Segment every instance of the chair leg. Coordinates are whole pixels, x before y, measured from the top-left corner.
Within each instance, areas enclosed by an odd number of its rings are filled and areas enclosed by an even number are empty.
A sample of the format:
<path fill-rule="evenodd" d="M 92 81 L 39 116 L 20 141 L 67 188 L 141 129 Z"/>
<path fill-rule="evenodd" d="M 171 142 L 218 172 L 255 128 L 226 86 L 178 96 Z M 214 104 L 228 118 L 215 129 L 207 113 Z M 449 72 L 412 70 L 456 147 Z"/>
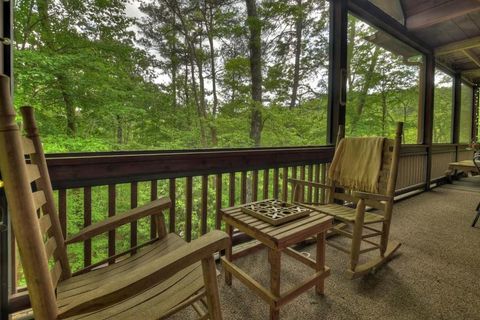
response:
<path fill-rule="evenodd" d="M 475 219 L 473 219 L 472 227 L 475 227 L 476 223 L 477 225 L 478 219 L 479 217 L 480 219 L 480 202 L 477 207 L 477 216 L 476 214 Z"/>
<path fill-rule="evenodd" d="M 219 297 L 219 293 L 217 283 L 216 269 L 215 262 L 213 256 L 209 256 L 208 258 L 202 259 L 202 268 L 206 291 L 207 304 L 209 313 L 209 319 L 214 320 L 220 320 L 222 319 L 220 302 Z"/>
<path fill-rule="evenodd" d="M 277 297 L 281 296 L 280 295 L 280 283 L 281 261 L 281 252 L 277 250 L 273 249 L 269 249 L 268 253 L 269 261 L 271 268 L 270 274 L 271 286 L 271 293 Z M 270 306 L 270 320 L 278 320 L 280 317 L 280 311 L 278 306 L 276 307 Z"/>
<path fill-rule="evenodd" d="M 354 272 L 359 260 L 359 255 L 362 238 L 363 227 L 365 211 L 365 203 L 363 199 L 358 202 L 356 211 L 355 224 L 353 230 L 352 241 L 351 254 L 350 269 Z"/>
<path fill-rule="evenodd" d="M 229 236 L 230 240 L 230 242 L 225 252 L 225 257 L 227 261 L 232 262 L 232 253 L 233 233 L 233 228 L 230 224 L 226 224 L 226 231 Z M 232 274 L 226 270 L 225 271 L 225 283 L 230 286 L 232 285 Z"/>
<path fill-rule="evenodd" d="M 383 258 L 384 257 L 388 244 L 389 232 L 390 226 L 390 222 L 388 221 L 386 221 L 382 223 L 382 232 L 380 242 L 380 254 Z"/>

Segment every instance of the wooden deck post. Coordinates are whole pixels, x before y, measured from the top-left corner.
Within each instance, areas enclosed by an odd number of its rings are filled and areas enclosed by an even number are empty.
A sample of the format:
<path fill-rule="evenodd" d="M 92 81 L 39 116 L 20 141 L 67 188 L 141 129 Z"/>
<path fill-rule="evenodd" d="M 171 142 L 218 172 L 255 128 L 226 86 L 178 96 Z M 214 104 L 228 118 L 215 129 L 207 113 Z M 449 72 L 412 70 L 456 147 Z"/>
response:
<path fill-rule="evenodd" d="M 478 85 L 473 87 L 472 108 L 472 136 L 471 140 L 473 141 L 477 141 L 478 137 L 478 125 L 479 123 L 478 119 L 479 113 L 479 109 L 478 111 L 479 106 L 478 101 L 479 103 L 479 87 Z"/>
<path fill-rule="evenodd" d="M 334 145 L 336 140 L 339 125 L 345 125 L 346 103 L 346 90 L 347 50 L 348 16 L 347 4 L 346 0 L 330 1 L 330 37 L 329 46 L 330 44 L 329 83 L 328 112 L 327 137 L 327 143 Z"/>
<path fill-rule="evenodd" d="M 423 110 L 418 116 L 422 118 L 421 129 L 419 129 L 419 133 L 422 137 L 422 142 L 427 148 L 426 170 L 425 177 L 425 192 L 430 189 L 431 174 L 432 168 L 432 154 L 433 132 L 434 97 L 434 88 L 435 66 L 435 59 L 433 54 L 425 54 L 424 67 L 423 71 L 424 75 L 424 87 L 419 89 L 423 91 L 424 99 Z"/>
<path fill-rule="evenodd" d="M 459 143 L 460 129 L 461 102 L 461 84 L 462 82 L 460 73 L 455 73 L 453 81 L 453 122 L 452 139 L 452 143 L 457 144 Z M 458 162 L 458 149 L 457 147 L 456 160 Z"/>

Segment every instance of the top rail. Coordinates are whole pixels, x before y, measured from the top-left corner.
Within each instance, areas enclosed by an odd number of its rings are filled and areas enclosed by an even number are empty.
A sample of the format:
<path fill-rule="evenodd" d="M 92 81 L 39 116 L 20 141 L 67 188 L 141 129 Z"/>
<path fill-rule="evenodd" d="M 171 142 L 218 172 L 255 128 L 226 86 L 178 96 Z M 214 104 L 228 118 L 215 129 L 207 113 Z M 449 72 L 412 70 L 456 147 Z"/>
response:
<path fill-rule="evenodd" d="M 283 148 L 247 149 L 197 151 L 141 153 L 103 153 L 99 155 L 77 154 L 47 155 L 47 161 L 53 186 L 56 189 L 103 185 L 114 183 L 129 183 L 135 181 L 146 181 L 156 179 L 164 179 L 212 174 L 285 167 L 286 166 L 298 166 L 330 162 L 333 156 L 334 147 Z"/>

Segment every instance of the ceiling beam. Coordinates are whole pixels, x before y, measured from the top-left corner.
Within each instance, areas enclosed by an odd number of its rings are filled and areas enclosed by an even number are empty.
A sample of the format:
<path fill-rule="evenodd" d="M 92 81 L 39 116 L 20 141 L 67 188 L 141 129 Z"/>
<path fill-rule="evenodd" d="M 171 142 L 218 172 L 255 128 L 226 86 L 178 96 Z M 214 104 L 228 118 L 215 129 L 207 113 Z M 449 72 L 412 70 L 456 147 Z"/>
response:
<path fill-rule="evenodd" d="M 408 17 L 406 20 L 406 27 L 410 30 L 416 30 L 426 28 L 442 22 L 444 22 L 457 17 L 465 15 L 472 12 L 480 10 L 480 4 L 479 0 L 451 0 Z"/>
<path fill-rule="evenodd" d="M 459 51 L 473 48 L 478 47 L 480 47 L 480 36 L 475 37 L 471 38 L 465 40 L 454 42 L 435 48 L 434 51 L 435 55 L 437 56 L 449 54 Z"/>
<path fill-rule="evenodd" d="M 460 70 L 461 73 L 466 75 L 470 75 L 479 74 L 480 76 L 480 68 L 475 68 L 477 69 Z"/>
<path fill-rule="evenodd" d="M 474 54 L 471 50 L 465 49 L 466 50 L 462 50 L 465 55 L 471 60 L 480 68 L 480 58 Z"/>

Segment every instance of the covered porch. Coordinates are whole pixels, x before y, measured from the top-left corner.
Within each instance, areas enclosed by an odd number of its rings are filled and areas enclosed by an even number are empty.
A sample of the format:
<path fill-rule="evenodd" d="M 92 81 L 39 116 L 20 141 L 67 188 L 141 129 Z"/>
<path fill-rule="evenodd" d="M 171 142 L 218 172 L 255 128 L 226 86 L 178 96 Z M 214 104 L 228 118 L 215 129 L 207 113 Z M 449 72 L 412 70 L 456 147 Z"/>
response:
<path fill-rule="evenodd" d="M 292 178 L 325 183 L 328 164 L 332 161 L 335 141 L 339 127 L 346 125 L 348 15 L 353 14 L 381 30 L 373 41 L 386 48 L 401 51 L 400 43 L 404 43 L 421 53 L 423 62 L 421 67 L 416 144 L 402 144 L 396 188 L 397 201 L 394 206 L 391 237 L 403 244 L 392 261 L 374 274 L 352 281 L 343 276 L 346 257 L 332 248 L 327 248 L 326 261 L 332 271 L 326 282 L 325 298 L 319 299 L 312 290 L 292 301 L 281 313 L 283 319 L 323 318 L 328 319 L 375 318 L 396 319 L 439 319 L 478 318 L 479 276 L 480 257 L 478 253 L 479 229 L 470 227 L 479 199 L 474 180 L 470 186 L 444 185 L 449 163 L 473 158 L 470 142 L 477 141 L 480 73 L 480 26 L 477 21 L 480 16 L 480 4 L 475 1 L 461 1 L 464 5 L 456 5 L 457 1 L 401 1 L 331 0 L 330 5 L 330 34 L 327 144 L 323 146 L 164 151 L 138 151 L 55 154 L 47 155 L 48 166 L 56 196 L 63 234 L 67 236 L 97 221 L 91 203 L 102 203 L 106 216 L 113 216 L 123 208 L 133 208 L 161 196 L 169 196 L 174 205 L 166 214 L 167 228 L 189 242 L 210 230 L 224 228 L 220 212 L 222 208 L 262 199 L 277 198 L 289 202 L 292 191 L 287 179 Z M 8 208 L 4 195 L 0 189 L 2 220 L 0 243 L 1 319 L 7 319 L 17 312 L 23 315 L 29 304 L 13 236 L 9 226 Z M 96 242 L 88 240 L 79 245 L 81 254 L 75 256 L 75 269 L 91 269 L 105 264 L 107 260 L 98 258 L 95 251 L 101 251 L 105 257 L 137 246 L 155 235 L 155 223 L 145 219 L 142 226 L 148 226 L 150 234 L 141 234 L 135 224 L 128 230 L 114 232 Z M 219 279 L 220 297 L 224 319 L 263 319 L 268 317 L 268 307 L 247 288 L 234 279 L 233 287 L 225 286 L 223 272 Z M 442 70 L 453 78 L 451 128 L 451 137 L 447 143 L 436 143 L 434 133 L 435 94 L 435 70 Z M 239 264 L 262 283 L 268 284 L 268 264 L 264 250 L 239 260 Z M 287 257 L 282 264 L 285 287 L 294 284 L 302 270 Z M 4 2 L 4 38 L 12 38 L 10 2 Z M 3 74 L 12 75 L 11 48 L 3 43 Z M 322 200 L 327 195 L 319 189 L 306 188 L 304 197 L 309 200 Z M 241 234 L 236 234 L 235 243 L 240 249 L 247 239 Z M 195 318 L 195 314 L 185 311 L 177 315 L 175 319 Z M 470 98 L 462 99 L 463 85 L 472 90 Z M 307 245 L 300 250 L 314 255 L 313 247 Z M 469 139 L 462 139 L 461 134 L 465 128 Z M 470 27 L 461 26 L 472 20 Z M 149 198 L 138 197 L 146 192 Z M 120 243 L 116 240 L 127 233 Z"/>

